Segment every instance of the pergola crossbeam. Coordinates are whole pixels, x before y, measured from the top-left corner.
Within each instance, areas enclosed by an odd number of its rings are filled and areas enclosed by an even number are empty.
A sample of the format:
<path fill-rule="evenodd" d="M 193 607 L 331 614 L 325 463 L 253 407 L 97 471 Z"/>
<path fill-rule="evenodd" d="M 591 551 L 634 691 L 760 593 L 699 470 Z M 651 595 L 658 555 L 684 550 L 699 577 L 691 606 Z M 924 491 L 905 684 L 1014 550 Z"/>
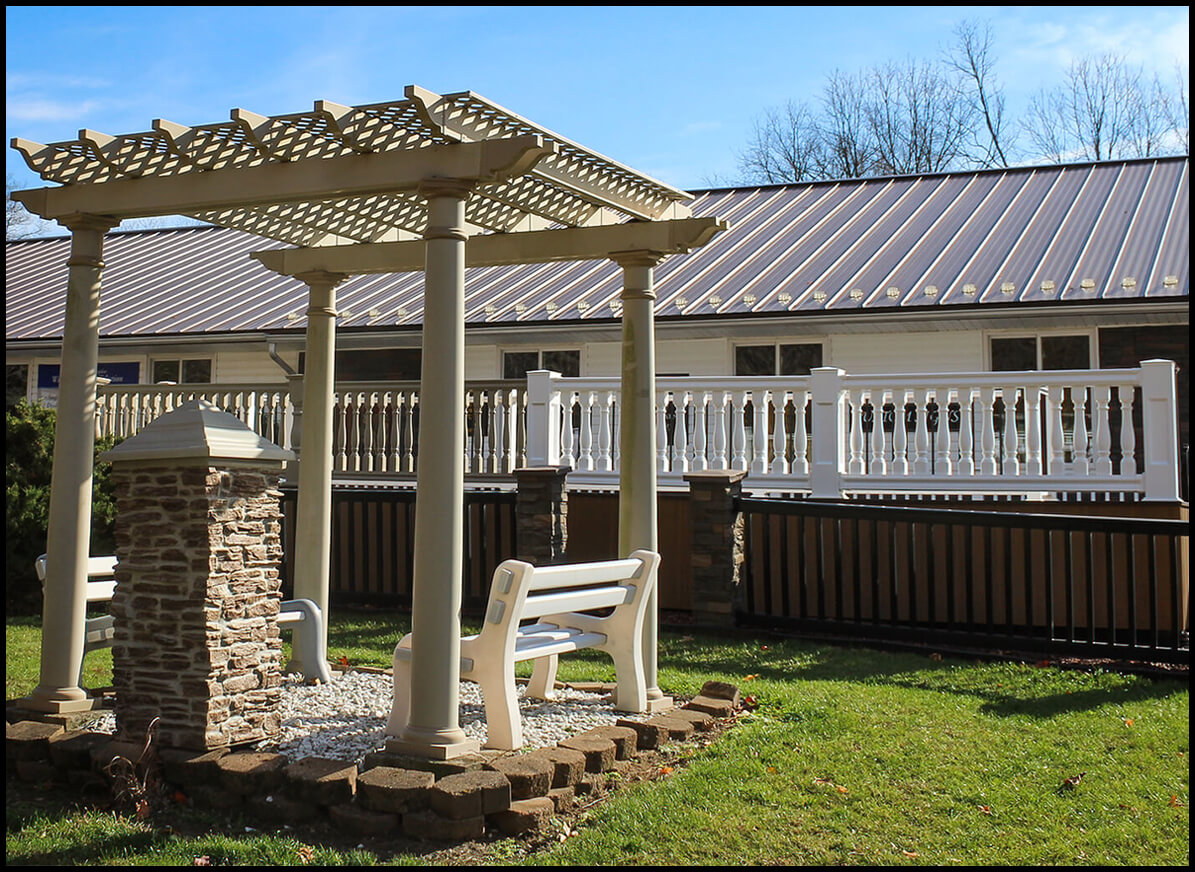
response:
<path fill-rule="evenodd" d="M 320 202 L 324 200 L 416 189 L 430 177 L 462 178 L 490 182 L 521 175 L 553 150 L 538 135 L 525 137 L 289 163 L 271 163 L 253 167 L 162 177 L 118 180 L 88 185 L 73 185 L 19 192 L 12 195 L 34 213 L 51 220 L 75 214 L 100 214 L 120 219 L 209 212 L 282 203 Z"/>
<path fill-rule="evenodd" d="M 607 259 L 615 252 L 642 250 L 668 254 L 683 253 L 703 245 L 727 226 L 721 220 L 703 217 L 650 222 L 630 222 L 618 225 L 581 228 L 566 228 L 505 234 L 482 235 L 471 238 L 465 253 L 467 267 L 501 266 L 518 264 Z M 293 276 L 318 271 L 349 275 L 409 272 L 424 270 L 424 245 L 418 241 L 259 251 L 251 255 L 274 272 Z"/>

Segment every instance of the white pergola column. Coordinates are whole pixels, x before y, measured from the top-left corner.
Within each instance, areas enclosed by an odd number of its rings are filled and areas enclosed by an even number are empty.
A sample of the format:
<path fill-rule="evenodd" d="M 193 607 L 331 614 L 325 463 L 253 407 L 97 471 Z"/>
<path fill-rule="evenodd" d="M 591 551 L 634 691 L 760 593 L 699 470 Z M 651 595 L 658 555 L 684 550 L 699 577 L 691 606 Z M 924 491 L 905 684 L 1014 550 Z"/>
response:
<path fill-rule="evenodd" d="M 622 417 L 620 440 L 619 555 L 625 558 L 638 548 L 658 551 L 656 448 L 654 318 L 655 295 L 652 270 L 663 256 L 651 251 L 618 252 L 610 256 L 623 268 L 624 286 L 622 293 L 622 371 L 621 375 Z M 659 690 L 657 673 L 658 595 L 653 590 L 644 626 L 644 665 L 649 712 L 670 708 L 673 702 Z"/>
<path fill-rule="evenodd" d="M 57 411 L 46 551 L 47 563 L 44 587 L 40 683 L 23 705 L 34 710 L 61 713 L 90 709 L 93 702 L 79 683 L 78 666 L 83 655 L 85 637 L 87 568 L 90 542 L 102 258 L 104 233 L 119 222 L 96 216 L 86 215 L 60 221 L 72 231 Z"/>
<path fill-rule="evenodd" d="M 410 701 L 407 725 L 400 739 L 387 745 L 389 749 L 442 760 L 479 750 L 479 742 L 467 739 L 459 724 L 460 639 L 463 559 L 464 417 L 464 282 L 467 233 L 464 214 L 471 183 L 454 180 L 431 180 L 419 192 L 428 199 L 422 361 L 413 580 Z"/>
<path fill-rule="evenodd" d="M 309 287 L 309 306 L 307 310 L 306 347 L 303 386 L 301 443 L 304 449 L 299 465 L 293 581 L 295 598 L 312 600 L 320 609 L 324 620 L 319 628 L 304 622 L 296 625 L 292 659 L 288 671 L 300 671 L 307 675 L 319 675 L 316 664 L 302 662 L 300 638 L 318 632 L 320 656 L 326 659 L 331 538 L 331 504 L 335 335 L 336 309 L 335 286 L 346 277 L 339 273 L 312 272 L 296 276 Z"/>

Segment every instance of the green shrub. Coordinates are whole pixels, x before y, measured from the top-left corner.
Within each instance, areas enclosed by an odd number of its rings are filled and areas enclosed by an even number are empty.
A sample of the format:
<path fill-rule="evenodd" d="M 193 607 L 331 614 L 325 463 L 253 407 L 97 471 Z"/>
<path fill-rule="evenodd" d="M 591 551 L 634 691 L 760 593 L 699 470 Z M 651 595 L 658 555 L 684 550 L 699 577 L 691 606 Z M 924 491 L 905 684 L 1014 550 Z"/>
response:
<path fill-rule="evenodd" d="M 54 411 L 22 400 L 6 411 L 6 525 L 5 548 L 6 580 L 6 608 L 10 614 L 40 613 L 41 594 L 34 567 L 35 558 L 45 551 L 56 415 Z M 113 524 L 115 509 L 108 464 L 98 462 L 98 455 L 112 447 L 115 441 L 108 437 L 96 442 L 97 463 L 93 486 L 92 526 L 90 547 L 92 555 L 111 554 L 114 548 Z"/>

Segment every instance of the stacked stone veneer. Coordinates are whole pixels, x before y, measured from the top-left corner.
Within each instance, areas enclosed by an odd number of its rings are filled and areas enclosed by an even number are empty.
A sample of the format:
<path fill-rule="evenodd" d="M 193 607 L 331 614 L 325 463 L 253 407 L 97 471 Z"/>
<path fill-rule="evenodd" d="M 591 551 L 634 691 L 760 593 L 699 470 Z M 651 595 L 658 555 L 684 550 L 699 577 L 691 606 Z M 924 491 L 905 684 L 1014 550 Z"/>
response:
<path fill-rule="evenodd" d="M 158 737 L 166 747 L 208 749 L 257 741 L 278 735 L 282 666 L 281 640 L 277 621 L 280 605 L 281 520 L 277 470 L 247 465 L 126 468 L 114 463 L 113 474 L 117 497 L 117 585 L 110 609 L 116 618 L 113 651 L 116 713 L 122 736 L 139 738 L 153 719 L 159 716 Z"/>
<path fill-rule="evenodd" d="M 526 467 L 515 470 L 517 485 L 516 515 L 517 537 L 516 547 L 519 559 L 541 566 L 564 562 L 567 549 L 567 527 L 568 497 L 566 479 L 570 466 Z"/>

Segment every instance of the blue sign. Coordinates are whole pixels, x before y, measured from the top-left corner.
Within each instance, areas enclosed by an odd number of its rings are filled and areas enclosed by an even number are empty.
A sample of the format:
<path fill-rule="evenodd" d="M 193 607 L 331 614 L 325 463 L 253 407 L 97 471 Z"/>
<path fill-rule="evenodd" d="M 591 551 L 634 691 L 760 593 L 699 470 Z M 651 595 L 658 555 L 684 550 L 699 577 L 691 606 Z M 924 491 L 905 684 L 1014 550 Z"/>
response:
<path fill-rule="evenodd" d="M 109 379 L 111 384 L 140 384 L 140 362 L 101 362 L 98 366 L 98 377 Z M 39 390 L 59 389 L 60 364 L 39 364 L 37 386 Z"/>

